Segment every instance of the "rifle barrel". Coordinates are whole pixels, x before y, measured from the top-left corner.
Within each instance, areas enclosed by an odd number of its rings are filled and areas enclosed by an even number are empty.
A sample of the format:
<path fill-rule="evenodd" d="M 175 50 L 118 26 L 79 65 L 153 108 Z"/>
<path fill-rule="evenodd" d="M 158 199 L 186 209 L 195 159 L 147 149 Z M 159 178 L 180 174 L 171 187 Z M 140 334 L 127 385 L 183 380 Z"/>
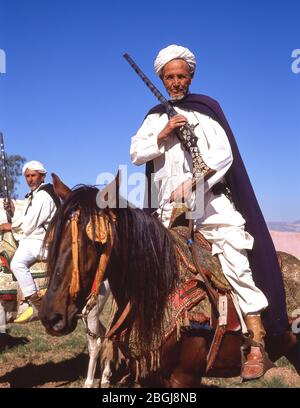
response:
<path fill-rule="evenodd" d="M 162 94 L 155 86 L 150 80 L 138 66 L 129 55 L 129 54 L 125 53 L 123 56 L 132 67 L 138 75 L 156 97 L 162 105 L 164 105 L 166 109 L 168 115 L 171 117 L 177 114 L 176 110 L 174 108 Z"/>
<path fill-rule="evenodd" d="M 10 198 L 8 189 L 8 185 L 6 163 L 6 159 L 4 147 L 4 141 L 3 134 L 4 133 L 0 132 L 0 143 L 1 153 L 2 173 L 3 181 L 4 193 L 4 197 L 7 203 L 11 202 L 10 201 Z M 12 223 L 12 217 L 10 209 L 6 209 L 6 214 L 8 223 Z"/>

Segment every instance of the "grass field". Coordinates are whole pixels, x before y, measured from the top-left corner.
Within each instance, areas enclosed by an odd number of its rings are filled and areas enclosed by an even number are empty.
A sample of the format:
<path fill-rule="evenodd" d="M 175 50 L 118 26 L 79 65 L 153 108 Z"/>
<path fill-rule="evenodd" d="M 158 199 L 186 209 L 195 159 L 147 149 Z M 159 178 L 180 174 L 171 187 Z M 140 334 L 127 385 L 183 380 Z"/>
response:
<path fill-rule="evenodd" d="M 82 387 L 84 382 L 88 363 L 88 355 L 86 337 L 81 321 L 74 332 L 64 337 L 53 337 L 45 333 L 45 329 L 40 322 L 33 322 L 23 325 L 11 324 L 9 327 L 11 336 L 24 336 L 30 341 L 26 344 L 17 346 L 13 348 L 3 350 L 0 354 L 0 388 L 44 388 L 57 388 Z M 233 388 L 300 388 L 300 378 L 286 360 L 282 358 L 277 363 L 278 367 L 270 370 L 262 379 L 241 384 L 239 377 L 227 379 L 203 379 L 203 384 L 210 387 Z M 99 382 L 99 369 L 96 373 L 96 387 Z"/>

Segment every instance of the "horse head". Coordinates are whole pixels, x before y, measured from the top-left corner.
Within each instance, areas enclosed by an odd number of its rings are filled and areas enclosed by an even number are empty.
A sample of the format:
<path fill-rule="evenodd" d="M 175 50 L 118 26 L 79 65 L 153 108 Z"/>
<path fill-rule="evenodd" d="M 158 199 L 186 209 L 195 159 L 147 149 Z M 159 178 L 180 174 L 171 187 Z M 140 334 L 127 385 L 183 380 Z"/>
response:
<path fill-rule="evenodd" d="M 54 335 L 64 335 L 73 331 L 76 327 L 79 314 L 87 302 L 87 298 L 92 296 L 96 297 L 103 279 L 111 248 L 111 231 L 108 212 L 97 207 L 96 200 L 98 189 L 92 187 L 82 186 L 71 191 L 56 177 L 55 182 L 55 190 L 64 200 L 63 204 L 56 214 L 49 226 L 45 241 L 48 246 L 48 255 L 47 260 L 48 264 L 49 284 L 40 309 L 39 316 L 48 333 Z"/>
<path fill-rule="evenodd" d="M 177 279 L 177 263 L 172 236 L 157 219 L 146 214 L 143 210 L 134 208 L 112 208 L 103 206 L 107 200 L 109 204 L 119 201 L 111 199 L 111 186 L 108 186 L 98 194 L 99 190 L 93 187 L 82 186 L 72 191 L 65 188 L 57 177 L 56 182 L 56 191 L 62 193 L 65 200 L 50 224 L 46 237 L 49 247 L 48 257 L 49 285 L 40 310 L 40 317 L 49 334 L 64 335 L 75 329 L 78 316 L 88 299 L 96 294 L 104 275 L 108 278 L 111 289 L 120 310 L 130 302 L 132 322 L 134 319 L 142 343 L 150 343 L 153 336 L 159 335 L 164 314 L 164 309 L 168 296 L 173 289 Z M 114 181 L 117 190 L 119 185 L 118 181 Z"/>

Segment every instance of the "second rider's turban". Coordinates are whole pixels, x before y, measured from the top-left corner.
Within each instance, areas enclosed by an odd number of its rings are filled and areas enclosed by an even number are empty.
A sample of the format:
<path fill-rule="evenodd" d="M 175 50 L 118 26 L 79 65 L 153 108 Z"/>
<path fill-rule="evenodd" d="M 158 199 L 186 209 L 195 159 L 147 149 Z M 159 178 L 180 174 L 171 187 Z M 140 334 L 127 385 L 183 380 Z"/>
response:
<path fill-rule="evenodd" d="M 37 171 L 42 174 L 46 174 L 47 172 L 47 170 L 46 170 L 41 162 L 33 160 L 34 161 L 27 162 L 23 167 L 22 172 L 24 176 L 27 169 L 35 171 Z"/>

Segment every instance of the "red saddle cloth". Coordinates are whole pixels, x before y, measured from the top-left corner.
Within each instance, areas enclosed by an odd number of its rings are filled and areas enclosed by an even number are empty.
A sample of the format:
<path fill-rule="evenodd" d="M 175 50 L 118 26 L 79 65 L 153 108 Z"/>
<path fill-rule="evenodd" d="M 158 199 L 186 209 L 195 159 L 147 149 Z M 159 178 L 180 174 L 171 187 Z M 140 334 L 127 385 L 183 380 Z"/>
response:
<path fill-rule="evenodd" d="M 10 268 L 10 263 L 8 255 L 3 252 L 1 253 L 0 254 L 0 274 L 1 272 L 6 273 L 11 273 Z"/>
<path fill-rule="evenodd" d="M 17 295 L 16 280 L 11 272 L 10 267 L 10 260 L 8 254 L 4 251 L 3 250 L 0 254 L 0 300 L 10 301 L 11 300 L 15 300 L 17 299 Z"/>

